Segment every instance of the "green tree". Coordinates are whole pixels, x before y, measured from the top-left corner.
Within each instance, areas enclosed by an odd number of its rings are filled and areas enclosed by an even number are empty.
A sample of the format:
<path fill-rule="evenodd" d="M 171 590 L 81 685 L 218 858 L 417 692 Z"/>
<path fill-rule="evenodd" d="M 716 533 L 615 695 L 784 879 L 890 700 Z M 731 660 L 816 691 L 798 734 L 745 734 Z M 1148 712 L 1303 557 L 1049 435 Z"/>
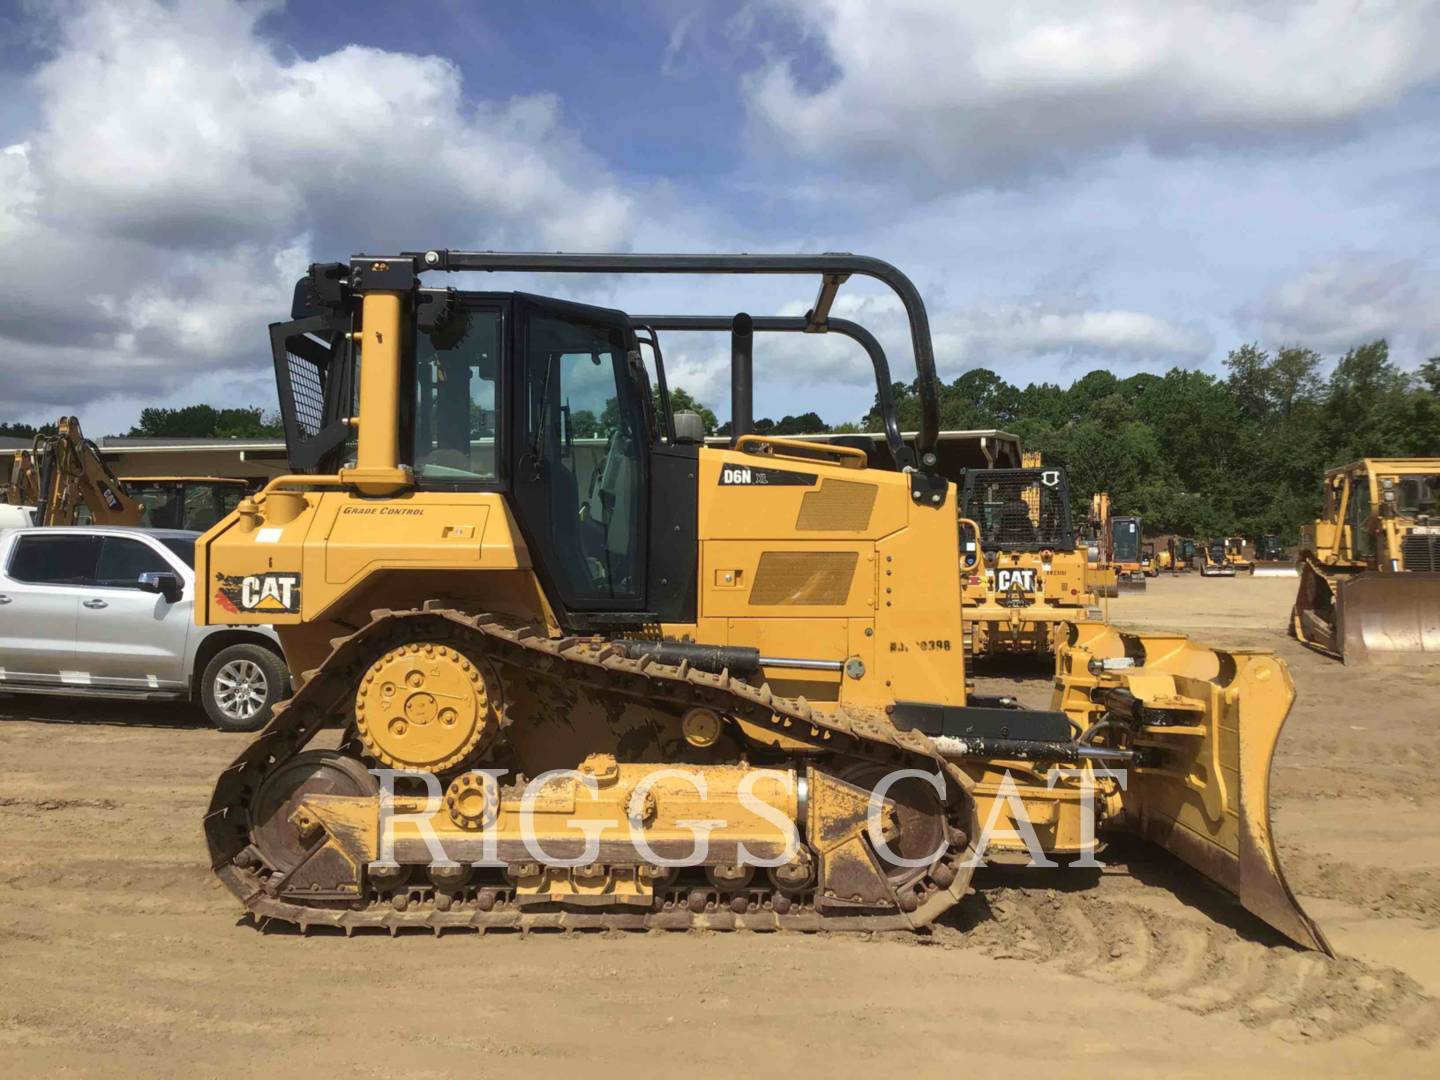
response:
<path fill-rule="evenodd" d="M 669 391 L 672 412 L 694 412 L 700 416 L 706 435 L 715 434 L 719 426 L 717 415 L 708 407 L 694 398 L 688 391 L 680 387 L 672 387 Z M 654 402 L 657 414 L 661 407 L 657 388 L 654 392 Z"/>
<path fill-rule="evenodd" d="M 15 422 L 11 423 L 0 423 L 0 437 L 29 439 L 33 439 L 37 434 L 57 434 L 58 428 L 53 424 L 43 424 L 38 427 L 22 422 Z"/>
<path fill-rule="evenodd" d="M 129 436 L 180 438 L 259 438 L 280 436 L 284 431 L 277 414 L 264 414 L 260 407 L 218 408 L 205 403 L 176 408 L 150 407 L 142 409 L 138 423 L 130 429 Z"/>

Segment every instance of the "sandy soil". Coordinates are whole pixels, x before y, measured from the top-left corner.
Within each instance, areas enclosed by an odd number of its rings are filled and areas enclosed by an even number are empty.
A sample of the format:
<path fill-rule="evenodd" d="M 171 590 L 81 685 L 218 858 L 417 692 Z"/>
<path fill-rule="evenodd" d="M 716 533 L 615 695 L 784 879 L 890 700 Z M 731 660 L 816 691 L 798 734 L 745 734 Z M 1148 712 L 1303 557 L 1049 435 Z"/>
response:
<path fill-rule="evenodd" d="M 752 935 L 310 938 L 252 928 L 207 873 L 198 821 L 215 773 L 235 750 L 235 739 L 207 729 L 186 710 L 0 698 L 0 961 L 0 1058 L 9 1073 L 199 1075 L 333 1073 L 361 1076 L 521 1075 L 558 1067 L 604 1076 L 673 1067 L 695 1074 L 919 1076 L 1060 1068 L 1072 1075 L 1422 1075 L 1440 1073 L 1440 834 L 1434 824 L 1440 805 L 1440 671 L 1350 670 L 1296 647 L 1282 635 L 1294 579 L 1154 580 L 1148 591 L 1111 600 L 1111 619 L 1138 627 L 1185 628 L 1214 645 L 1275 648 L 1292 666 L 1300 696 L 1281 745 L 1274 794 L 1276 824 L 1291 880 L 1343 955 L 1337 962 L 1295 951 L 1171 860 L 1144 847 L 1117 846 L 1102 872 L 987 871 L 978 892 L 937 932 L 922 941 Z M 1048 699 L 1047 671 L 1009 667 L 979 673 L 980 690 Z"/>

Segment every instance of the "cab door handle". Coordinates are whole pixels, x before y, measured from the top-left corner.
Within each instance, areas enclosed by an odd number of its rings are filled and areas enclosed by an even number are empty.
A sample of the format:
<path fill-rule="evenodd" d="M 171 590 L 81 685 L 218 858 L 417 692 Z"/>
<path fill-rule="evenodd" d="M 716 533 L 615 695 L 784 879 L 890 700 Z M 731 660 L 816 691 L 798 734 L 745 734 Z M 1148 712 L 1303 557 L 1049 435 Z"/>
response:
<path fill-rule="evenodd" d="M 6 595 L 0 594 L 0 604 L 8 604 L 12 602 L 12 599 Z"/>
<path fill-rule="evenodd" d="M 97 598 L 81 602 L 84 607 L 92 609 L 102 609 L 108 607 L 108 603 L 102 599 Z"/>

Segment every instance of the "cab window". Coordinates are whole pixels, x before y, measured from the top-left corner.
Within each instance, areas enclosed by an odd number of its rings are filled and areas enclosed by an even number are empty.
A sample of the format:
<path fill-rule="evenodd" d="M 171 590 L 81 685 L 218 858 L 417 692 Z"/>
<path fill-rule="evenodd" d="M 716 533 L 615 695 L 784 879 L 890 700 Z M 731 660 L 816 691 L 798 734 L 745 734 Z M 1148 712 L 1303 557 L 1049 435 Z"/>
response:
<path fill-rule="evenodd" d="M 449 322 L 442 333 L 418 335 L 416 348 L 414 433 L 412 465 L 421 487 L 494 481 L 497 477 L 496 440 L 497 383 L 500 357 L 501 316 L 498 309 L 466 308 L 466 318 Z"/>
<path fill-rule="evenodd" d="M 531 314 L 526 329 L 523 445 L 517 482 L 543 485 L 555 564 L 552 570 L 569 604 L 580 607 L 642 596 L 644 562 L 641 548 L 646 441 L 643 437 L 645 380 L 632 370 L 626 331 L 617 326 L 593 325 L 543 312 Z"/>
<path fill-rule="evenodd" d="M 1371 502 L 1368 478 L 1364 476 L 1352 478 L 1347 513 L 1347 522 L 1351 527 L 1351 541 L 1355 555 L 1365 557 L 1373 555 L 1375 551 L 1374 537 L 1366 525 L 1371 513 Z"/>

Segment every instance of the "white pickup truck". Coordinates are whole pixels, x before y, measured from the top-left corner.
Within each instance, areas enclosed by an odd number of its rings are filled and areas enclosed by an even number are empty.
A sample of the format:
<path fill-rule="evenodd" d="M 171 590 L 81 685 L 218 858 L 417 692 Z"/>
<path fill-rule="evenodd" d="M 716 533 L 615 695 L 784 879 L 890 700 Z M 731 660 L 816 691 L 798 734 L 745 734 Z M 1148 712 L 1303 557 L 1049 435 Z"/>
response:
<path fill-rule="evenodd" d="M 0 532 L 0 691 L 71 696 L 194 701 L 202 705 L 214 725 L 226 731 L 253 731 L 267 723 L 275 703 L 288 693 L 288 673 L 278 641 L 270 626 L 197 627 L 193 620 L 195 531 L 73 526 L 50 528 L 12 528 Z"/>

